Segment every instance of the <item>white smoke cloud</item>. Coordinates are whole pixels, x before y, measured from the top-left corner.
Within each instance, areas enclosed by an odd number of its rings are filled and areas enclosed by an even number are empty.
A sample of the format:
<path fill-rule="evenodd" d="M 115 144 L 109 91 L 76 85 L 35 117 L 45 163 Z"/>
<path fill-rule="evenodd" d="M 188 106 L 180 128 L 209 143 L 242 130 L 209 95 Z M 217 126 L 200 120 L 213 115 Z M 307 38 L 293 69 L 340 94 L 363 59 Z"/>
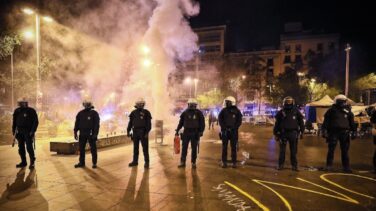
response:
<path fill-rule="evenodd" d="M 86 8 L 88 4 L 70 5 L 62 6 L 58 0 L 51 0 L 46 7 L 60 15 L 60 19 L 65 17 L 64 25 L 55 23 L 53 27 L 43 27 L 43 33 L 49 41 L 44 43 L 43 48 L 44 54 L 53 57 L 57 60 L 57 68 L 54 74 L 59 84 L 55 82 L 49 85 L 54 87 L 54 93 L 64 96 L 68 89 L 67 84 L 75 89 L 74 84 L 82 84 L 79 88 L 92 96 L 95 105 L 100 109 L 105 107 L 111 97 L 115 94 L 117 99 L 116 103 L 127 108 L 132 108 L 135 100 L 141 97 L 146 99 L 148 108 L 156 119 L 165 119 L 170 116 L 174 101 L 169 97 L 168 75 L 176 69 L 175 62 L 191 60 L 198 49 L 197 42 L 198 38 L 189 25 L 187 18 L 199 14 L 199 4 L 190 0 L 145 0 L 135 1 L 113 0 L 100 1 L 94 8 L 78 10 L 82 13 L 76 14 L 76 7 Z M 149 55 L 144 55 L 140 50 L 141 45 L 147 45 L 151 49 Z M 151 65 L 147 67 L 141 65 L 144 59 L 150 60 Z M 62 88 L 57 90 L 56 86 Z M 76 104 L 78 109 L 80 104 Z"/>

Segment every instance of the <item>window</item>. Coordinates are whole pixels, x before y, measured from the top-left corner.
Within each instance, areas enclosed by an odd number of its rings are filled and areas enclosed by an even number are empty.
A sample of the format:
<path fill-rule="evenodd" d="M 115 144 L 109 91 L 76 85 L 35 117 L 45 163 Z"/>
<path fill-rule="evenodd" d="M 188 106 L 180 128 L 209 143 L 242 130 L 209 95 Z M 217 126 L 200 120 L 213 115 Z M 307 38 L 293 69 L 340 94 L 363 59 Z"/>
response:
<path fill-rule="evenodd" d="M 285 47 L 285 51 L 286 53 L 290 53 L 291 49 L 290 45 L 286 45 Z"/>
<path fill-rule="evenodd" d="M 288 64 L 291 63 L 291 56 L 287 55 L 286 55 L 284 59 L 284 64 Z"/>
<path fill-rule="evenodd" d="M 199 41 L 200 43 L 205 42 L 203 43 L 208 42 L 217 42 L 221 41 L 221 35 L 218 33 L 214 34 L 208 34 L 200 35 L 199 37 Z"/>
<path fill-rule="evenodd" d="M 318 52 L 323 51 L 323 44 L 322 43 L 318 43 L 317 46 L 317 51 L 320 51 Z"/>
<path fill-rule="evenodd" d="M 267 61 L 267 66 L 270 67 L 274 66 L 273 58 L 268 58 Z"/>
<path fill-rule="evenodd" d="M 273 78 L 274 74 L 273 75 L 274 69 L 273 68 L 269 68 L 267 71 L 267 80 L 269 81 Z"/>
<path fill-rule="evenodd" d="M 299 44 L 298 43 L 295 47 L 295 52 L 297 53 L 301 53 L 301 45 Z"/>
<path fill-rule="evenodd" d="M 303 61 L 302 60 L 302 56 L 300 55 L 296 55 L 295 58 L 295 63 L 302 63 Z"/>
<path fill-rule="evenodd" d="M 214 52 L 220 52 L 221 48 L 221 46 L 219 45 L 215 45 L 213 46 L 208 46 L 204 47 L 204 52 L 209 52 L 207 53 Z"/>

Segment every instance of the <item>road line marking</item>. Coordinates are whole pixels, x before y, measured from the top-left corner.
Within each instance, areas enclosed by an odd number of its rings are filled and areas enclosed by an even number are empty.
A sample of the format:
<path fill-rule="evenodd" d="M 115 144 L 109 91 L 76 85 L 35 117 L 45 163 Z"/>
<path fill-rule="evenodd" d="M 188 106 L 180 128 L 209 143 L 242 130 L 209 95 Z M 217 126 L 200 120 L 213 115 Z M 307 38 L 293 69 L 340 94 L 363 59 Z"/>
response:
<path fill-rule="evenodd" d="M 240 193 L 248 198 L 252 201 L 263 210 L 266 211 L 270 211 L 270 209 L 268 208 L 252 196 L 235 185 L 227 181 L 224 182 L 224 183 Z"/>
<path fill-rule="evenodd" d="M 299 180 L 310 184 L 323 189 L 339 195 L 343 197 L 344 198 L 333 196 L 331 197 L 334 197 L 338 199 L 343 200 L 343 198 L 347 199 L 348 200 L 344 200 L 350 202 L 357 204 L 359 204 L 359 202 L 352 198 L 346 195 L 333 190 L 323 186 L 317 184 L 303 179 L 301 178 L 296 178 Z"/>
<path fill-rule="evenodd" d="M 265 181 L 257 180 L 253 179 L 252 181 L 253 181 L 258 184 L 265 187 L 266 188 L 270 190 L 278 196 L 282 201 L 289 211 L 292 211 L 292 208 L 290 204 L 286 198 L 285 198 L 278 192 L 272 188 L 262 183 L 263 182 Z"/>
<path fill-rule="evenodd" d="M 336 175 L 341 176 L 351 176 L 360 178 L 370 180 L 376 182 L 376 179 L 375 179 L 368 177 L 363 176 L 354 174 L 336 173 L 326 173 L 328 174 L 324 174 L 320 175 L 320 179 L 324 180 L 324 181 L 337 187 L 344 190 L 352 193 L 355 194 L 368 198 L 372 199 L 376 199 L 374 198 L 376 197 L 368 195 L 357 192 L 344 187 L 344 186 L 339 185 L 339 184 L 332 181 L 326 178 L 326 176 Z"/>
<path fill-rule="evenodd" d="M 285 205 L 288 210 L 292 211 L 292 209 L 290 204 L 286 198 L 285 198 L 278 192 L 266 184 L 269 184 L 284 187 L 290 188 L 307 192 L 313 193 L 340 200 L 356 204 L 359 204 L 359 202 L 352 198 L 343 194 L 342 194 L 330 189 L 311 182 L 301 179 L 300 180 L 311 184 L 337 194 L 343 197 L 334 196 L 326 193 L 325 193 L 308 189 L 284 184 L 282 183 L 278 183 L 267 181 L 253 179 L 252 181 L 256 182 L 256 183 L 261 185 L 272 191 L 274 193 L 280 198 Z"/>

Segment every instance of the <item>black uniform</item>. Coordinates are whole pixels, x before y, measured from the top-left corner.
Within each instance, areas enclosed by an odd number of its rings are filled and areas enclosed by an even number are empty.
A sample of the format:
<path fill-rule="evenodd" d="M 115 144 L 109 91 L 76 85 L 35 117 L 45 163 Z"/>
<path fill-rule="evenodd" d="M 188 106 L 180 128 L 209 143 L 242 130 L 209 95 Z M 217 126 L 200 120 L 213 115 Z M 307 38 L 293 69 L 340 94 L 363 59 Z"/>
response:
<path fill-rule="evenodd" d="M 78 131 L 80 132 L 79 135 L 79 151 L 80 149 L 79 163 L 84 165 L 85 163 L 85 150 L 87 142 L 89 142 L 91 152 L 92 156 L 92 162 L 95 166 L 97 163 L 97 148 L 96 143 L 99 131 L 100 125 L 100 119 L 99 115 L 97 111 L 93 110 L 94 107 L 89 107 L 91 108 L 86 108 L 82 110 L 77 114 L 74 129 L 75 136 L 76 136 Z"/>
<path fill-rule="evenodd" d="M 376 108 L 372 113 L 371 118 L 371 122 L 373 125 L 374 128 L 376 124 Z M 374 154 L 373 159 L 374 171 L 376 174 L 376 148 Z M 375 146 L 376 144 L 376 136 L 373 136 L 373 142 Z"/>
<path fill-rule="evenodd" d="M 279 161 L 279 165 L 280 167 L 284 166 L 286 149 L 287 142 L 289 142 L 290 152 L 290 158 L 291 164 L 296 170 L 298 165 L 297 160 L 298 141 L 299 133 L 303 134 L 305 129 L 304 125 L 303 116 L 297 108 L 287 109 L 284 108 L 277 113 L 275 119 L 276 117 L 276 122 L 274 127 L 273 132 L 276 138 L 279 139 L 280 146 Z"/>
<path fill-rule="evenodd" d="M 35 160 L 35 156 L 33 146 L 33 139 L 39 123 L 38 118 L 36 111 L 32 108 L 28 107 L 20 107 L 14 110 L 13 116 L 13 120 L 12 131 L 15 135 L 18 141 L 19 153 L 21 160 L 21 164 L 26 164 L 26 156 L 25 145 L 26 143 L 26 148 L 29 155 L 30 161 L 32 165 Z"/>
<path fill-rule="evenodd" d="M 356 126 L 354 122 L 354 115 L 351 111 L 351 108 L 348 106 L 340 106 L 335 104 L 324 114 L 324 121 L 322 127 L 324 131 L 327 135 L 326 140 L 328 144 L 327 164 L 326 162 L 327 167 L 332 167 L 335 148 L 339 139 L 341 150 L 341 157 L 342 163 L 344 170 L 349 170 L 350 166 L 348 152 L 350 145 L 350 136 L 351 132 L 356 132 Z"/>
<path fill-rule="evenodd" d="M 133 135 L 132 139 L 134 144 L 133 157 L 133 163 L 138 163 L 139 147 L 139 145 L 140 141 L 143 149 L 143 151 L 145 163 L 149 163 L 148 139 L 148 135 L 152 127 L 151 122 L 152 117 L 150 112 L 147 110 L 138 108 L 131 112 L 129 116 L 129 121 L 127 129 L 128 135 L 132 129 Z"/>
<path fill-rule="evenodd" d="M 232 163 L 235 164 L 237 160 L 237 154 L 238 134 L 238 130 L 242 123 L 242 115 L 239 109 L 235 106 L 230 106 L 222 109 L 218 117 L 219 124 L 221 128 L 222 150 L 222 162 L 225 163 L 227 162 L 227 149 L 228 143 L 230 140 L 231 150 L 231 155 Z"/>
<path fill-rule="evenodd" d="M 203 134 L 205 127 L 205 121 L 203 113 L 200 110 L 196 109 L 190 109 L 188 108 L 181 114 L 180 119 L 178 126 L 176 130 L 177 132 L 183 127 L 184 127 L 184 131 L 182 135 L 182 146 L 181 163 L 185 163 L 186 159 L 189 142 L 191 142 L 191 147 L 192 151 L 191 156 L 191 161 L 194 165 L 196 163 L 197 155 L 197 150 L 199 139 Z"/>

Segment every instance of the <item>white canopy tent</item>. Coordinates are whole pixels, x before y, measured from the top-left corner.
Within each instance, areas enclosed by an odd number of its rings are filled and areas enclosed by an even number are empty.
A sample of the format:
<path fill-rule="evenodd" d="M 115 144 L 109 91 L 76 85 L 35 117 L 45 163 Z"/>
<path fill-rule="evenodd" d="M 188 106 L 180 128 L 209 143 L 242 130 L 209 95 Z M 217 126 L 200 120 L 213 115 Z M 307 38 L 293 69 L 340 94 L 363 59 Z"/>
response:
<path fill-rule="evenodd" d="M 305 107 L 306 115 L 306 119 L 311 122 L 322 123 L 323 123 L 324 117 L 324 115 L 329 108 L 333 105 L 334 101 L 327 95 L 325 95 L 322 99 L 306 104 L 306 109 Z"/>

